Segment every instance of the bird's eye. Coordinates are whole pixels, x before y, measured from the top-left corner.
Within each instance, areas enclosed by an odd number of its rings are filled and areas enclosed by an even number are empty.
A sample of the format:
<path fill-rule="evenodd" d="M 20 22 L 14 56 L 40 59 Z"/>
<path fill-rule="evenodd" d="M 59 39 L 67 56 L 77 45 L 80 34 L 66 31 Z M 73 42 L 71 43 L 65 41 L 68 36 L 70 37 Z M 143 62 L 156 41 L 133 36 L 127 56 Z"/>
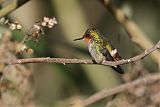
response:
<path fill-rule="evenodd" d="M 90 34 L 86 34 L 86 37 L 90 37 Z"/>

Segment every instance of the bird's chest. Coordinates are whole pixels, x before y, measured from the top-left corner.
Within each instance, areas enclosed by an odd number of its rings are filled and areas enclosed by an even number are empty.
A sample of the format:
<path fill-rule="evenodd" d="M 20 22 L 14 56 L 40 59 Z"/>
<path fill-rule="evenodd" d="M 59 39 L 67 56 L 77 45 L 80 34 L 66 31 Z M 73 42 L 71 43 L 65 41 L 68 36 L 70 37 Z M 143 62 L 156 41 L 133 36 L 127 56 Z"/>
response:
<path fill-rule="evenodd" d="M 99 63 L 103 61 L 104 59 L 105 61 L 105 57 L 103 55 L 100 51 L 100 47 L 96 45 L 93 44 L 89 44 L 88 47 L 89 51 L 91 55 L 97 63 Z"/>

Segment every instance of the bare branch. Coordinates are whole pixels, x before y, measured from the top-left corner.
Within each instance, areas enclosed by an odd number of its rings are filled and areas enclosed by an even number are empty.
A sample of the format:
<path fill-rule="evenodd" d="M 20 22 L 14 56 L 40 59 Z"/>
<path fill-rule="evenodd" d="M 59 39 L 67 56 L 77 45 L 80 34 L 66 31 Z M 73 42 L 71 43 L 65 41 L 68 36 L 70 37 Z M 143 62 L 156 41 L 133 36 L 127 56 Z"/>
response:
<path fill-rule="evenodd" d="M 90 60 L 74 59 L 58 58 L 52 58 L 46 57 L 48 58 L 35 58 L 21 59 L 17 59 L 9 61 L 0 61 L 0 63 L 7 64 L 18 64 L 33 63 L 55 63 L 70 64 L 97 64 L 94 61 Z M 101 63 L 99 64 L 102 65 L 107 65 L 112 66 L 125 64 L 133 62 L 141 59 L 148 55 L 157 49 L 160 49 L 160 40 L 156 45 L 149 49 L 147 49 L 142 53 L 132 58 L 127 59 L 113 62 L 114 61 L 104 61 Z"/>
<path fill-rule="evenodd" d="M 139 27 L 136 23 L 127 16 L 121 8 L 119 8 L 112 3 L 111 4 L 111 0 L 100 0 L 102 3 L 107 9 L 115 18 L 124 28 L 128 33 L 132 41 L 141 48 L 143 49 L 147 49 L 149 47 L 153 47 L 154 44 L 149 40 L 150 39 L 146 37 L 148 37 Z M 151 56 L 154 60 L 155 61 L 158 63 L 160 63 L 160 57 L 159 59 L 160 53 L 159 51 L 155 51 L 155 52 L 151 54 Z"/>
<path fill-rule="evenodd" d="M 86 99 L 87 100 L 82 101 L 82 105 L 85 106 L 87 106 L 97 101 L 109 96 L 114 95 L 118 93 L 122 92 L 132 87 L 134 87 L 144 84 L 142 85 L 146 84 L 150 84 L 156 81 L 160 80 L 160 74 L 158 73 L 154 74 L 152 74 L 142 78 L 136 80 L 131 82 L 126 83 L 122 85 L 120 85 L 110 89 L 104 89 L 100 91 Z"/>

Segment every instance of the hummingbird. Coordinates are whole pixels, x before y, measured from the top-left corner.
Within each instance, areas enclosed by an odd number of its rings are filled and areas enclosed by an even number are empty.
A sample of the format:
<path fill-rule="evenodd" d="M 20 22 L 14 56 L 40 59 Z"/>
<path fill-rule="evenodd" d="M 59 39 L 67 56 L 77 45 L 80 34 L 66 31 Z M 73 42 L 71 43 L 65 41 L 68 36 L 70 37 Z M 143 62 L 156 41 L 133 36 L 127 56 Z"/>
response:
<path fill-rule="evenodd" d="M 83 36 L 80 38 L 73 40 L 75 41 L 80 40 L 84 40 L 85 43 L 88 47 L 89 51 L 91 55 L 97 64 L 98 63 L 102 63 L 102 61 L 116 61 L 121 60 L 121 58 L 117 50 L 118 49 L 115 49 L 111 43 L 104 37 L 102 35 L 97 29 L 93 28 L 88 28 L 85 32 Z M 121 74 L 124 74 L 124 70 L 118 65 L 114 66 L 111 66 L 114 70 Z"/>

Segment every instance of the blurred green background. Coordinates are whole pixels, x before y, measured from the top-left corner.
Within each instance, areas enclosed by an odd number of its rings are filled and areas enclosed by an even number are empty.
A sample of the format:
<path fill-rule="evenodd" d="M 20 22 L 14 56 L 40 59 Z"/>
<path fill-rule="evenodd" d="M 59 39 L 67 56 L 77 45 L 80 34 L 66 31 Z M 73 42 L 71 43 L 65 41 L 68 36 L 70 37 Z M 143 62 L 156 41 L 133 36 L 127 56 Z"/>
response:
<path fill-rule="evenodd" d="M 73 58 L 88 59 L 92 59 L 84 43 L 81 41 L 73 42 L 74 39 L 82 36 L 87 28 L 94 27 L 100 30 L 103 35 L 108 38 L 111 42 L 118 50 L 123 58 L 128 58 L 134 56 L 143 51 L 133 43 L 132 43 L 127 34 L 125 30 L 117 22 L 114 18 L 98 0 L 32 0 L 16 10 L 9 15 L 10 18 L 20 21 L 24 27 L 24 32 L 26 32 L 34 23 L 36 21 L 43 18 L 45 16 L 56 17 L 58 24 L 53 29 L 49 29 L 45 31 L 45 35 L 41 39 L 39 45 L 32 42 L 27 43 L 29 46 L 34 49 L 35 53 L 32 57 L 52 57 Z M 122 76 L 113 71 L 110 67 L 106 66 L 94 65 L 89 65 L 73 64 L 69 65 L 57 64 L 31 64 L 34 72 L 33 77 L 32 75 L 33 88 L 35 92 L 35 99 L 38 105 L 51 106 L 55 106 L 63 101 L 72 97 L 85 97 L 89 96 L 98 91 L 104 88 L 109 88 L 122 83 Z M 153 43 L 156 43 L 160 38 L 159 33 L 160 35 L 160 16 L 159 12 L 160 8 L 160 0 L 112 0 L 115 4 L 123 8 L 126 14 L 133 19 L 148 36 Z M 146 57 L 142 62 L 149 71 L 154 72 L 158 70 L 158 68 L 156 64 L 150 57 Z M 15 32 L 14 31 L 14 35 L 17 39 L 22 38 L 23 33 Z M 122 66 L 126 72 L 129 72 L 130 64 Z M 102 105 L 105 101 L 101 103 Z"/>

